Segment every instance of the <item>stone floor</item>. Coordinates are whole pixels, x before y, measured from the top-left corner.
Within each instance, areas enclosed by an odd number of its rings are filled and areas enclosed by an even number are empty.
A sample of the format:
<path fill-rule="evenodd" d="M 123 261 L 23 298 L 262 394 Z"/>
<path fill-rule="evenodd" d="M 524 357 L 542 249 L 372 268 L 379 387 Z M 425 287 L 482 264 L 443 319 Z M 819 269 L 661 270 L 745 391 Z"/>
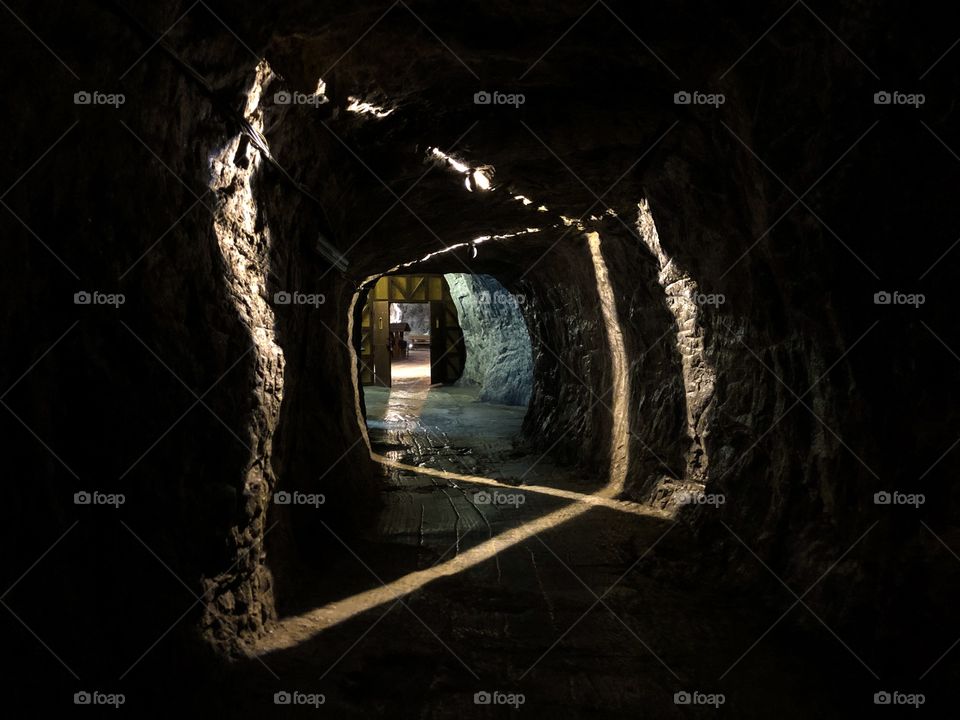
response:
<path fill-rule="evenodd" d="M 384 464 L 383 508 L 375 531 L 367 538 L 334 538 L 338 553 L 327 556 L 303 607 L 287 615 L 242 668 L 252 710 L 274 713 L 273 692 L 322 693 L 325 701 L 319 712 L 338 717 L 481 718 L 502 716 L 521 703 L 520 712 L 540 718 L 643 717 L 840 718 L 845 673 L 820 673 L 782 626 L 763 635 L 779 614 L 763 611 L 743 598 L 726 597 L 707 587 L 668 579 L 663 566 L 681 566 L 690 541 L 683 526 L 653 509 L 614 500 L 587 504 L 581 500 L 603 484 L 602 467 L 585 471 L 556 467 L 549 457 L 528 455 L 514 445 L 525 409 L 476 403 L 476 389 L 429 386 L 429 380 L 413 372 L 396 378 L 392 389 L 365 388 L 369 432 L 374 453 Z M 724 694 L 722 706 L 676 704 L 677 692 Z M 826 633 L 815 640 L 821 661 L 833 662 L 837 648 Z M 838 667 L 849 672 L 856 661 L 838 651 Z M 313 707 L 287 707 L 293 716 L 317 714 Z"/>

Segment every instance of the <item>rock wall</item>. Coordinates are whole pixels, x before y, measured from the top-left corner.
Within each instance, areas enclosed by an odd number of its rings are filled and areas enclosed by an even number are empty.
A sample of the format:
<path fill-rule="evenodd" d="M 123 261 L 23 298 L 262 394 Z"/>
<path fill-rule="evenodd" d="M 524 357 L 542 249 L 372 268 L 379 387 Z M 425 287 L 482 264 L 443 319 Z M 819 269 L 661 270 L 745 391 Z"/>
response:
<path fill-rule="evenodd" d="M 466 357 L 463 375 L 457 384 L 480 386 L 479 401 L 508 405 L 527 405 L 532 388 L 533 372 L 530 338 L 520 308 L 523 298 L 510 293 L 494 278 L 487 275 L 471 275 L 463 273 L 450 273 L 445 275 L 458 313 L 466 347 Z"/>
<path fill-rule="evenodd" d="M 87 81 L 78 87 L 65 69 L 44 78 L 24 74 L 18 81 L 24 98 L 39 81 L 58 102 L 42 124 L 24 115 L 12 119 L 11 129 L 37 142 L 7 148 L 7 164 L 24 170 L 45 157 L 4 199 L 24 223 L 3 221 L 8 250 L 20 265 L 4 264 L 6 330 L 21 337 L 4 359 L 4 432 L 31 440 L 14 445 L 10 462 L 34 469 L 35 481 L 9 505 L 22 521 L 3 529 L 15 557 L 36 559 L 66 531 L 44 568 L 7 600 L 26 623 L 72 648 L 64 660 L 79 673 L 148 678 L 152 668 L 207 660 L 203 646 L 231 655 L 265 630 L 300 566 L 322 560 L 297 549 L 321 532 L 316 514 L 272 504 L 274 491 L 295 489 L 326 492 L 328 524 L 342 527 L 370 514 L 373 481 L 343 377 L 349 377 L 349 353 L 338 338 L 346 332 L 346 306 L 354 285 L 339 275 L 324 277 L 330 266 L 310 252 L 294 262 L 322 226 L 318 209 L 268 162 L 237 121 L 263 131 L 264 104 L 283 83 L 224 29 L 210 36 L 201 18 L 188 18 L 167 38 L 214 89 L 213 93 L 160 50 L 133 64 L 149 46 L 123 16 L 63 4 L 58 18 L 109 45 L 140 50 L 132 56 L 108 60 L 111 78 L 128 71 L 121 109 L 71 104 L 75 92 L 107 87 L 97 82 L 99 57 L 71 55 L 66 61 Z M 74 494 L 85 492 L 124 496 L 117 511 L 76 505 Z M 322 292 L 322 306 L 276 304 L 276 292 Z M 170 27 L 185 8 L 155 5 L 145 19 L 158 27 Z M 120 306 L 76 305 L 75 293 L 121 294 Z M 10 48 L 30 54 L 21 28 L 5 23 L 1 31 Z M 30 657 L 44 651 L 29 634 L 20 634 L 15 651 Z M 17 565 L 3 571 L 9 587 L 27 567 Z M 310 349 L 293 350 L 306 337 L 328 337 Z M 30 26 L 44 28 L 41 18 L 29 17 Z M 335 428 L 336 440 L 318 446 Z M 331 463 L 342 456 L 343 464 L 326 473 Z M 271 105 L 273 122 L 284 113 Z"/>

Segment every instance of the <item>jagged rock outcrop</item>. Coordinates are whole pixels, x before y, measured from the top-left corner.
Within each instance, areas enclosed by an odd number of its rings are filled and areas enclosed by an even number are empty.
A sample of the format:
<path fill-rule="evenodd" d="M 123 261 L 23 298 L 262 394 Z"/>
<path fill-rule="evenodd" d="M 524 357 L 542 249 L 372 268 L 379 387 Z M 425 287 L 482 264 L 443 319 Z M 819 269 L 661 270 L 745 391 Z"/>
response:
<path fill-rule="evenodd" d="M 466 347 L 466 359 L 460 384 L 481 386 L 479 401 L 508 405 L 526 405 L 531 394 L 533 374 L 530 339 L 521 310 L 523 297 L 509 293 L 496 279 L 486 275 L 472 275 L 464 273 L 450 273 L 445 276 L 457 309 Z"/>

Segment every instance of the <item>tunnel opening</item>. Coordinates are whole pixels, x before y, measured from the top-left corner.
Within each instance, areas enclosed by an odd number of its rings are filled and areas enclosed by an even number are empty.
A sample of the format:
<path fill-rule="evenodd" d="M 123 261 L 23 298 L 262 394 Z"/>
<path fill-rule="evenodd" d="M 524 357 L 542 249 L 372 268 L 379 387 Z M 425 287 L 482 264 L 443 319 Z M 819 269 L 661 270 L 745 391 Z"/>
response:
<path fill-rule="evenodd" d="M 587 469 L 558 460 L 534 445 L 517 447 L 527 410 L 526 404 L 499 405 L 477 401 L 478 388 L 465 385 L 413 388 L 398 379 L 388 388 L 372 381 L 363 384 L 363 355 L 372 356 L 375 349 L 363 343 L 364 313 L 360 303 L 374 311 L 366 317 L 366 328 L 389 327 L 391 293 L 404 300 L 429 291 L 426 276 L 383 276 L 367 282 L 367 295 L 357 291 L 350 317 L 354 319 L 355 388 L 360 405 L 366 405 L 365 432 L 373 461 L 382 467 L 381 502 L 373 528 L 361 536 L 351 535 L 337 554 L 326 553 L 324 575 L 337 575 L 337 588 L 317 586 L 283 609 L 279 626 L 257 646 L 263 657 L 294 656 L 311 650 L 318 637 L 333 638 L 366 613 L 449 578 L 460 590 L 487 594 L 498 604 L 514 591 L 506 589 L 501 557 L 505 551 L 529 552 L 528 542 L 571 525 L 591 534 L 614 517 L 621 530 L 630 527 L 629 518 L 644 518 L 648 532 L 668 519 L 666 512 L 622 498 L 630 469 L 630 380 L 615 284 L 611 280 L 598 232 L 584 234 L 577 244 L 590 268 L 583 291 L 589 294 L 599 325 L 589 339 L 603 345 L 589 348 L 608 363 L 610 431 L 602 436 L 607 444 L 604 467 Z M 465 316 L 476 315 L 481 327 L 471 330 L 480 338 L 512 328 L 516 339 L 530 341 L 523 316 L 532 312 L 524 295 L 504 296 L 505 288 L 490 275 L 443 274 L 457 290 Z M 503 360 L 496 348 L 488 356 Z M 393 319 L 405 315 L 399 308 Z"/>
<path fill-rule="evenodd" d="M 392 457 L 390 447 L 416 447 L 419 443 L 398 434 L 415 427 L 422 433 L 430 423 L 438 435 L 429 446 L 456 444 L 455 436 L 466 429 L 469 436 L 495 437 L 518 441 L 532 386 L 533 367 L 530 339 L 520 306 L 525 298 L 508 292 L 493 276 L 468 273 L 420 274 L 387 274 L 370 283 L 358 296 L 352 345 L 357 359 L 358 402 L 373 452 Z"/>
<path fill-rule="evenodd" d="M 276 307 L 276 292 L 288 291 L 272 277 L 263 279 L 272 294 L 285 357 L 294 359 L 285 369 L 276 480 L 269 517 L 280 524 L 268 547 L 278 623 L 256 649 L 257 657 L 308 650 L 315 635 L 333 636 L 362 615 L 445 577 L 456 577 L 460 587 L 482 586 L 503 602 L 501 553 L 512 548 L 530 553 L 529 544 L 544 532 L 594 532 L 607 521 L 629 534 L 624 518 L 640 519 L 645 534 L 673 518 L 678 489 L 686 488 L 688 428 L 683 427 L 688 388 L 678 350 L 668 341 L 685 319 L 669 311 L 654 244 L 638 242 L 616 211 L 558 218 L 558 223 L 482 231 L 463 222 L 457 232 L 471 239 L 443 246 L 361 282 L 349 305 L 324 303 L 320 314 Z M 318 442 L 306 434 L 316 426 L 316 400 L 325 400 L 309 370 L 336 383 L 343 378 L 309 355 L 316 347 L 310 327 L 321 337 L 338 337 L 333 352 L 342 358 L 348 337 L 359 436 L 350 444 L 343 415 L 325 421 L 330 438 Z M 443 165 L 483 190 L 488 169 L 442 155 Z M 429 383 L 405 375 L 416 344 L 429 344 Z M 543 215 L 548 208 L 510 190 L 501 201 Z M 370 479 L 351 472 L 346 460 L 362 450 L 369 456 Z M 331 271 L 323 267 L 293 274 L 303 286 Z M 242 190 L 240 209 L 260 207 L 250 182 Z M 428 318 L 428 333 L 417 333 L 414 315 Z M 256 233 L 255 214 L 245 211 L 246 232 Z M 285 504 L 289 498 L 317 498 L 316 503 Z M 652 213 L 639 217 L 646 232 L 653 226 Z M 227 236 L 222 244 L 233 252 L 235 239 Z M 347 507 L 357 522 L 343 522 Z M 228 150 L 225 165 L 235 161 L 236 153 Z M 237 293 L 242 297 L 250 291 L 240 282 Z"/>
<path fill-rule="evenodd" d="M 431 311 L 429 303 L 390 303 L 390 324 L 391 384 L 396 380 L 421 385 L 429 385 L 431 380 Z"/>
<path fill-rule="evenodd" d="M 446 278 L 436 274 L 389 274 L 381 277 L 366 290 L 364 300 L 359 306 L 359 320 L 355 326 L 354 350 L 357 355 L 360 382 L 362 386 L 391 387 L 399 369 L 405 376 L 422 368 L 422 363 L 412 363 L 411 351 L 422 361 L 424 356 L 420 351 L 427 348 L 429 361 L 426 374 L 432 384 L 449 384 L 457 381 L 463 373 L 466 351 L 457 311 Z"/>
<path fill-rule="evenodd" d="M 956 412 L 949 301 L 897 308 L 903 290 L 936 290 L 954 261 L 951 189 L 957 185 L 948 88 L 934 90 L 959 55 L 944 36 L 921 80 L 931 104 L 895 108 L 904 93 L 864 92 L 867 67 L 900 67 L 932 52 L 921 30 L 941 23 L 885 2 L 865 16 L 852 4 L 742 13 L 666 3 L 644 11 L 627 4 L 515 6 L 476 4 L 457 14 L 434 2 L 365 3 L 344 10 L 318 3 L 69 3 L 54 15 L 20 0 L 4 8 L 11 98 L 44 95 L 44 102 L 11 105 L 4 212 L 11 227 L 4 286 L 10 297 L 2 415 L 9 425 L 11 468 L 30 467 L 29 483 L 10 480 L 3 613 L 29 699 L 70 700 L 104 678 L 140 709 L 165 700 L 188 674 L 221 714 L 235 700 L 242 716 L 271 716 L 291 693 L 325 692 L 334 715 L 487 716 L 489 691 L 526 694 L 534 715 L 676 715 L 716 691 L 736 717 L 846 717 L 906 691 L 943 691 L 957 676 L 954 598 L 958 571 Z M 447 287 L 439 318 L 449 333 L 421 332 L 412 317 L 432 301 L 386 302 L 386 351 L 363 337 L 365 307 L 378 279 L 403 276 Z M 714 83 L 721 96 L 674 87 Z"/>

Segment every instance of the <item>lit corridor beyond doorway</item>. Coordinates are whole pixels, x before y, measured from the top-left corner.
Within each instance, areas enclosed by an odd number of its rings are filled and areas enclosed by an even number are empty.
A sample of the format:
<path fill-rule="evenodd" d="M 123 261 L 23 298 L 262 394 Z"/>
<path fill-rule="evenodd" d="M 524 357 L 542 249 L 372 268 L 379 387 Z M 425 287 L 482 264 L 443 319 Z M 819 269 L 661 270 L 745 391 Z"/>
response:
<path fill-rule="evenodd" d="M 393 360 L 391 369 L 393 383 L 406 388 L 415 387 L 425 387 L 430 385 L 431 355 L 429 348 L 413 348 L 408 350 L 406 357 Z"/>

